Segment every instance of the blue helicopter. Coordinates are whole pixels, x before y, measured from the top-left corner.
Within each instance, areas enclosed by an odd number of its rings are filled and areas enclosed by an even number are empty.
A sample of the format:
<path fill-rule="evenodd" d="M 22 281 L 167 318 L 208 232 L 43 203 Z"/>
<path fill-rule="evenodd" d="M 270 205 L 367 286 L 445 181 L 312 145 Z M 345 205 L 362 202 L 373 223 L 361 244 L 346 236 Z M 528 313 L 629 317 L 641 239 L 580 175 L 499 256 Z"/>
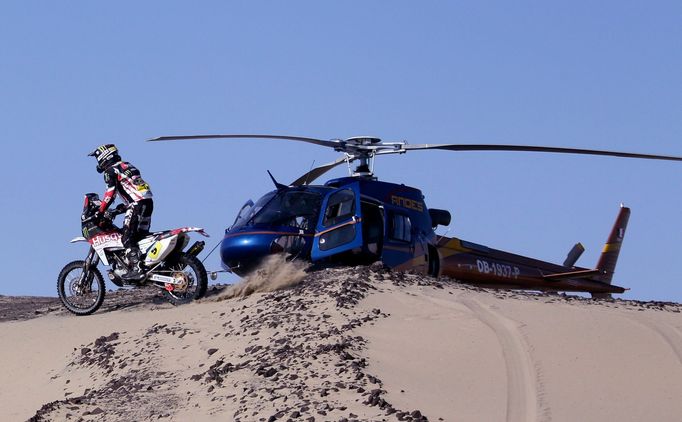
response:
<path fill-rule="evenodd" d="M 414 187 L 378 180 L 373 171 L 374 157 L 417 150 L 477 151 L 523 151 L 595 155 L 662 160 L 682 161 L 681 157 L 558 147 L 480 144 L 408 144 L 404 142 L 386 142 L 374 137 L 357 137 L 327 140 L 294 136 L 266 135 L 229 135 L 162 136 L 148 141 L 164 141 L 210 139 L 273 139 L 304 142 L 331 148 L 344 155 L 333 162 L 316 167 L 287 185 L 281 184 L 270 174 L 275 187 L 255 202 L 249 200 L 241 209 L 233 223 L 226 231 L 220 247 L 221 262 L 224 269 L 243 277 L 258 268 L 265 258 L 274 254 L 285 254 L 288 260 L 302 259 L 311 262 L 318 267 L 337 264 L 359 265 L 380 261 L 388 268 L 403 271 L 407 270 L 434 276 L 448 276 L 463 282 L 487 287 L 552 291 L 589 292 L 595 297 L 607 297 L 612 293 L 623 293 L 626 289 L 611 283 L 630 213 L 629 209 L 622 206 L 596 268 L 592 269 L 574 266 L 584 249 L 581 244 L 576 244 L 561 265 L 518 255 L 459 239 L 436 235 L 435 228 L 450 225 L 451 216 L 449 211 L 427 207 L 422 192 Z M 348 177 L 332 179 L 320 186 L 311 183 L 339 164 L 357 162 L 357 166 Z"/>

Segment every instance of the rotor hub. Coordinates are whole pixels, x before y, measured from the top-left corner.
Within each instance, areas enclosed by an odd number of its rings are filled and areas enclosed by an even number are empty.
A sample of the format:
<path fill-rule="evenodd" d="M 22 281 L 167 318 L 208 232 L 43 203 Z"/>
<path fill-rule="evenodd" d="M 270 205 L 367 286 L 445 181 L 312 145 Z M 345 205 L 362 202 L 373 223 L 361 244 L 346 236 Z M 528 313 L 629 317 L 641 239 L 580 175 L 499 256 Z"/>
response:
<path fill-rule="evenodd" d="M 380 138 L 365 136 L 358 136 L 356 137 L 351 137 L 346 139 L 345 142 L 349 144 L 362 145 L 371 145 L 381 143 L 381 139 Z"/>
<path fill-rule="evenodd" d="M 346 154 L 348 163 L 357 160 L 358 164 L 351 174 L 354 177 L 373 177 L 374 158 L 378 154 L 382 154 L 402 152 L 405 142 L 383 142 L 380 138 L 368 136 L 359 136 L 337 141 L 338 145 L 335 149 Z"/>

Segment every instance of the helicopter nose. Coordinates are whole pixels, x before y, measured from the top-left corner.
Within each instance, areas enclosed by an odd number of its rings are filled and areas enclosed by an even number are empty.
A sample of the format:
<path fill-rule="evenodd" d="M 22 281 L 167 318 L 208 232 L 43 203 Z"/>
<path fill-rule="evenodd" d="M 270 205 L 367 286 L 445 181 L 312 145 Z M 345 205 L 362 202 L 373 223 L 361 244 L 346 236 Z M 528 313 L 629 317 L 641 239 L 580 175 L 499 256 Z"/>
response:
<path fill-rule="evenodd" d="M 281 248 L 278 248 L 277 240 L 280 236 L 276 233 L 268 232 L 253 232 L 231 233 L 226 230 L 226 235 L 221 244 L 220 252 L 222 265 L 224 269 L 231 271 L 242 277 L 254 269 L 268 256 L 274 253 L 282 252 Z"/>
<path fill-rule="evenodd" d="M 312 234 L 304 234 L 294 228 L 286 227 L 270 228 L 246 227 L 232 232 L 226 230 L 224 238 L 221 243 L 220 253 L 223 268 L 242 277 L 257 268 L 268 255 L 283 253 L 294 256 L 306 256 L 310 251 Z"/>
<path fill-rule="evenodd" d="M 269 254 L 267 239 L 264 239 L 262 235 L 254 235 L 232 236 L 226 235 L 221 244 L 220 250 L 222 265 L 225 269 L 233 272 L 242 277 L 261 262 L 263 258 Z"/>

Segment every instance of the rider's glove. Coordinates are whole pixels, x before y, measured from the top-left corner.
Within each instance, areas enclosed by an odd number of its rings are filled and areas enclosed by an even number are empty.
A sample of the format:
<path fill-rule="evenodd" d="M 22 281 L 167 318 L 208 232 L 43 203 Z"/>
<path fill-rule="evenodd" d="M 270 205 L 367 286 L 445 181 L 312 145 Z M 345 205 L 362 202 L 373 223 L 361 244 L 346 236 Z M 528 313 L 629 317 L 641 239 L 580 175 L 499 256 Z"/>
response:
<path fill-rule="evenodd" d="M 103 213 L 98 210 L 98 211 L 95 212 L 92 218 L 93 220 L 94 221 L 99 224 L 102 220 L 103 216 Z"/>

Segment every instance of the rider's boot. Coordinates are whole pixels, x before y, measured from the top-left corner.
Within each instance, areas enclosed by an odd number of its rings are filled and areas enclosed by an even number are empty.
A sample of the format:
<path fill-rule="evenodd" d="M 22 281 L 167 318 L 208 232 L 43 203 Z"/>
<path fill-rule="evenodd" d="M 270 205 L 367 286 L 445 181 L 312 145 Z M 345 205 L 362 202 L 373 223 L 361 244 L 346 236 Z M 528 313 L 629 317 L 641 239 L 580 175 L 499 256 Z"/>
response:
<path fill-rule="evenodd" d="M 142 278 L 143 274 L 140 268 L 140 250 L 136 247 L 131 247 L 126 250 L 126 256 L 130 270 L 121 276 L 124 281 L 129 282 L 139 281 Z"/>

